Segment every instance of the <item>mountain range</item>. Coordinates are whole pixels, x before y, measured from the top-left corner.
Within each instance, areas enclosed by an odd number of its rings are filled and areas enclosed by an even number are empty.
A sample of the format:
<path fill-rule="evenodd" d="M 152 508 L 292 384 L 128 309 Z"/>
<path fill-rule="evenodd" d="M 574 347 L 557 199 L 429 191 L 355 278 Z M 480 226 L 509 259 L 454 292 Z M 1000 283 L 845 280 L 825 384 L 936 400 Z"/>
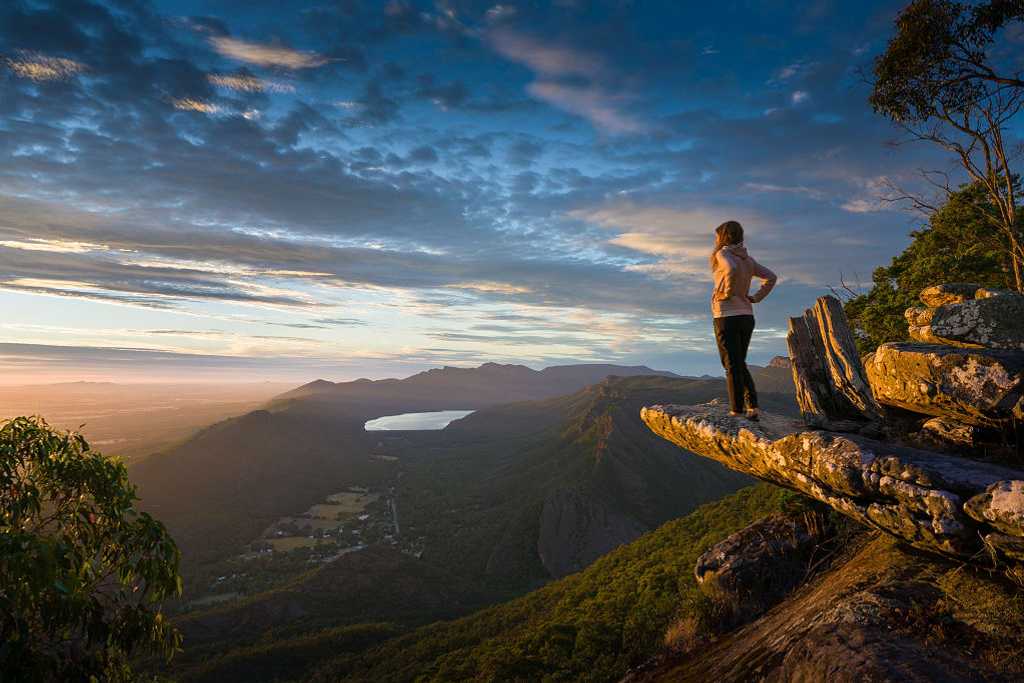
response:
<path fill-rule="evenodd" d="M 280 516 L 292 514 L 348 486 L 392 489 L 404 539 L 414 539 L 422 550 L 416 558 L 385 545 L 372 545 L 323 565 L 301 568 L 278 582 L 212 608 L 194 609 L 178 619 L 186 638 L 186 653 L 177 666 L 184 672 L 213 653 L 240 652 L 258 642 L 306 637 L 319 631 L 388 621 L 400 630 L 441 619 L 452 618 L 519 595 L 587 567 L 598 558 L 704 503 L 734 491 L 750 481 L 708 460 L 686 454 L 650 433 L 638 418 L 641 405 L 663 402 L 701 402 L 724 396 L 723 380 L 681 377 L 643 367 L 576 365 L 535 371 L 523 366 L 487 364 L 475 369 L 445 368 L 398 380 L 311 383 L 277 397 L 264 408 L 204 429 L 178 448 L 145 459 L 131 468 L 145 507 L 164 520 L 180 544 L 189 597 L 199 596 L 216 576 L 239 571 L 236 558 L 247 543 Z M 440 431 L 365 432 L 364 421 L 389 414 L 448 409 L 476 410 Z M 784 412 L 795 410 L 786 369 L 754 369 L 767 407 Z"/>

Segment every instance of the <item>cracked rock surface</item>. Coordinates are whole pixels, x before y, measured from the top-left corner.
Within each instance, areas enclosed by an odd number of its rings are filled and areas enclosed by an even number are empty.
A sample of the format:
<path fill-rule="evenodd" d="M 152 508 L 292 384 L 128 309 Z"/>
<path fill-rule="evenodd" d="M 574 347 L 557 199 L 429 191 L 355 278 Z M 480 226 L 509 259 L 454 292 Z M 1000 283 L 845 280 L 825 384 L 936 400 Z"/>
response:
<path fill-rule="evenodd" d="M 970 349 L 910 342 L 884 343 L 873 353 L 865 357 L 865 368 L 874 396 L 880 403 L 928 415 L 951 418 L 958 421 L 985 427 L 1001 427 L 1015 417 L 1021 418 L 1024 393 L 1024 354 L 1014 351 L 990 349 Z"/>
<path fill-rule="evenodd" d="M 660 405 L 643 408 L 640 416 L 652 431 L 685 449 L 720 462 L 733 469 L 806 494 L 863 523 L 886 532 L 918 548 L 963 560 L 984 561 L 983 540 L 994 534 L 1011 539 L 1003 544 L 1024 554 L 1024 524 L 1019 487 L 1006 494 L 1004 482 L 1024 480 L 1023 472 L 992 464 L 876 441 L 861 436 L 807 429 L 797 420 L 765 414 L 758 423 L 729 415 L 727 408 L 719 403 L 694 406 Z M 1014 554 L 1004 552 L 1002 559 L 1015 564 Z M 974 499 L 969 511 L 964 504 Z"/>

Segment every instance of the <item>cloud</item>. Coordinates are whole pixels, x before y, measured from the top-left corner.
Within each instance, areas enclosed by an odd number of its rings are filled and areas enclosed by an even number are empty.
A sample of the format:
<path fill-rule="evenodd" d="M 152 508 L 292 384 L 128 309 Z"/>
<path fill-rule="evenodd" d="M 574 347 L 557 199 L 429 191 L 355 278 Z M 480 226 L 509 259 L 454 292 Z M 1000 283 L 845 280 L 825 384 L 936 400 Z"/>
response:
<path fill-rule="evenodd" d="M 216 104 L 191 98 L 181 98 L 172 100 L 172 104 L 176 110 L 194 111 L 207 114 L 217 114 L 222 112 L 223 108 Z"/>
<path fill-rule="evenodd" d="M 292 84 L 266 79 L 257 78 L 246 74 L 212 74 L 207 77 L 213 85 L 232 90 L 251 93 L 260 92 L 267 92 L 288 93 L 295 92 L 295 88 Z"/>
<path fill-rule="evenodd" d="M 280 45 L 252 42 L 221 35 L 213 35 L 209 37 L 210 44 L 220 55 L 239 61 L 265 67 L 278 67 L 296 70 L 313 68 L 322 66 L 328 62 L 328 58 L 313 52 L 302 51 Z"/>
<path fill-rule="evenodd" d="M 589 52 L 543 42 L 526 35 L 508 30 L 494 30 L 489 35 L 489 45 L 503 57 L 529 67 L 539 77 L 527 86 L 527 92 L 534 97 L 564 111 L 583 117 L 602 130 L 614 134 L 643 132 L 647 128 L 640 120 L 622 110 L 629 97 L 601 84 L 612 75 L 603 58 Z"/>
<path fill-rule="evenodd" d="M 852 213 L 869 213 L 887 210 L 887 207 L 877 200 L 859 198 L 855 198 L 844 202 L 841 206 L 842 210 Z"/>
<path fill-rule="evenodd" d="M 793 105 L 799 105 L 809 100 L 811 96 L 807 91 L 798 90 L 791 93 L 791 101 Z"/>
<path fill-rule="evenodd" d="M 490 33 L 490 44 L 493 49 L 508 59 L 528 66 L 539 75 L 547 77 L 582 76 L 595 78 L 605 72 L 606 67 L 603 59 L 593 54 L 537 40 L 529 36 L 508 30 L 497 30 Z"/>
<path fill-rule="evenodd" d="M 528 85 L 528 92 L 532 95 L 568 112 L 579 115 L 587 119 L 598 128 L 613 133 L 634 133 L 644 131 L 647 127 L 637 119 L 620 111 L 617 104 L 624 99 L 621 95 L 614 95 L 592 86 L 578 86 L 570 84 L 562 84 L 550 81 L 538 81 Z"/>
<path fill-rule="evenodd" d="M 48 56 L 37 52 L 25 51 L 18 51 L 15 57 L 8 57 L 4 59 L 4 63 L 17 77 L 39 82 L 45 81 L 66 80 L 86 70 L 85 65 L 77 61 L 65 58 Z"/>
<path fill-rule="evenodd" d="M 744 183 L 744 188 L 755 192 L 770 193 L 782 193 L 800 195 L 806 196 L 813 199 L 823 199 L 825 195 L 820 189 L 804 186 L 789 186 L 770 183 L 750 182 Z"/>

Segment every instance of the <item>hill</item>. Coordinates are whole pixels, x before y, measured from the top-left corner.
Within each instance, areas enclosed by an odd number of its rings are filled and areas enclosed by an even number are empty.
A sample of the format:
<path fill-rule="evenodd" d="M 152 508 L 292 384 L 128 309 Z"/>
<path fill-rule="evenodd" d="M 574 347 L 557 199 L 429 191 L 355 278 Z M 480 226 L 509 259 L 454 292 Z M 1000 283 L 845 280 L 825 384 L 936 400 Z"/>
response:
<path fill-rule="evenodd" d="M 474 368 L 446 366 L 422 372 L 403 379 L 359 380 L 348 382 L 333 383 L 323 380 L 316 380 L 276 397 L 281 401 L 304 399 L 311 405 L 325 404 L 339 405 L 356 403 L 366 405 L 375 403 L 414 402 L 419 411 L 470 408 L 520 401 L 537 400 L 570 394 L 585 386 L 598 382 L 608 376 L 653 376 L 676 377 L 674 373 L 653 370 L 645 366 L 620 366 L 608 364 L 580 364 L 549 367 L 538 371 L 523 365 L 486 363 Z"/>
<path fill-rule="evenodd" d="M 283 680 L 346 681 L 404 681 L 503 680 L 610 681 L 648 658 L 659 646 L 664 633 L 681 608 L 698 596 L 692 568 L 697 556 L 713 543 L 767 514 L 784 508 L 794 495 L 767 485 L 757 485 L 703 507 L 605 555 L 583 571 L 562 578 L 524 596 L 454 621 L 433 623 L 360 653 L 344 646 L 345 633 L 339 634 L 337 652 L 346 653 L 319 661 L 307 660 L 289 671 L 276 672 Z M 334 638 L 329 631 L 303 639 L 253 645 L 213 658 L 187 672 L 185 680 L 229 682 L 251 679 L 253 661 L 272 662 L 302 642 L 317 644 L 319 653 L 332 649 L 320 640 Z"/>
<path fill-rule="evenodd" d="M 517 400 L 535 401 L 570 394 L 605 377 L 611 369 L 622 375 L 651 372 L 648 368 L 599 365 L 562 366 L 536 371 L 522 366 L 487 364 L 476 369 L 446 368 L 420 373 L 404 380 L 358 381 L 336 384 L 320 381 L 278 397 L 266 408 L 204 428 L 183 444 L 132 465 L 131 476 L 138 487 L 143 505 L 167 524 L 183 551 L 187 583 L 194 584 L 195 567 L 231 556 L 280 516 L 293 514 L 333 493 L 354 485 L 383 486 L 395 476 L 395 466 L 373 453 L 380 437 L 366 432 L 362 425 L 368 420 L 388 414 L 451 409 L 477 409 Z M 556 409 L 539 418 L 528 417 L 522 426 L 526 433 L 560 418 Z M 526 407 L 501 416 L 490 427 L 499 430 L 531 412 Z M 483 424 L 481 416 L 473 424 Z"/>
<path fill-rule="evenodd" d="M 714 463 L 685 454 L 647 430 L 639 418 L 640 407 L 654 400 L 705 400 L 723 396 L 721 380 L 638 376 L 611 378 L 565 397 L 485 407 L 439 431 L 366 434 L 358 421 L 323 421 L 323 413 L 305 414 L 294 409 L 253 414 L 239 420 L 266 450 L 292 450 L 289 436 L 273 432 L 278 425 L 289 424 L 289 434 L 312 433 L 320 446 L 295 453 L 302 458 L 267 458 L 256 468 L 237 472 L 236 508 L 224 511 L 214 488 L 198 474 L 193 485 L 224 516 L 207 524 L 206 534 L 186 534 L 185 542 L 209 543 L 212 534 L 241 539 L 232 526 L 215 527 L 243 507 L 267 516 L 290 495 L 292 512 L 316 498 L 300 501 L 292 484 L 274 500 L 268 495 L 252 500 L 254 477 L 305 484 L 305 492 L 336 490 L 341 483 L 362 484 L 368 476 L 391 488 L 393 504 L 402 519 L 397 549 L 374 546 L 318 567 L 298 562 L 299 571 L 269 589 L 250 583 L 244 598 L 212 609 L 194 611 L 181 622 L 186 635 L 186 666 L 195 659 L 279 637 L 283 628 L 289 636 L 363 622 L 393 621 L 407 627 L 454 616 L 515 596 L 584 567 L 611 550 L 704 503 L 730 493 L 750 480 Z M 257 563 L 226 558 L 191 572 L 198 589 L 214 575 L 251 574 Z M 234 430 L 210 428 L 203 438 L 230 454 Z M 764 403 L 776 410 L 793 410 L 792 396 L 765 394 Z M 344 437 L 365 449 L 347 456 L 336 447 Z M 315 464 L 320 475 L 298 479 L 295 469 Z M 373 576 L 375 581 L 347 578 Z"/>

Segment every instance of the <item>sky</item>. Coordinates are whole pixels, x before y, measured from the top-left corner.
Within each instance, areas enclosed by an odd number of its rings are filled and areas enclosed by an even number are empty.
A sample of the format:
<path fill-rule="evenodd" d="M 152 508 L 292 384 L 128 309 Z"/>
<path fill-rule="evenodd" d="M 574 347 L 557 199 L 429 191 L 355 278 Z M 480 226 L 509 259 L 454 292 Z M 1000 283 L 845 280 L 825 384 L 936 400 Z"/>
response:
<path fill-rule="evenodd" d="M 900 134 L 867 105 L 866 72 L 885 45 L 901 2 L 655 2 L 295 1 L 4 0 L 0 16 L 0 383 L 77 380 L 291 381 L 408 375 L 429 367 L 515 361 L 536 368 L 573 361 L 641 364 L 691 375 L 722 374 L 710 327 L 708 258 L 714 227 L 729 218 L 743 222 L 751 255 L 781 276 L 775 292 L 758 307 L 752 362 L 785 353 L 785 322 L 840 282 L 861 283 L 905 246 L 921 218 L 880 200 L 886 181 L 913 183 L 919 168 L 951 169 L 949 160 L 927 147 L 893 144 Z"/>

